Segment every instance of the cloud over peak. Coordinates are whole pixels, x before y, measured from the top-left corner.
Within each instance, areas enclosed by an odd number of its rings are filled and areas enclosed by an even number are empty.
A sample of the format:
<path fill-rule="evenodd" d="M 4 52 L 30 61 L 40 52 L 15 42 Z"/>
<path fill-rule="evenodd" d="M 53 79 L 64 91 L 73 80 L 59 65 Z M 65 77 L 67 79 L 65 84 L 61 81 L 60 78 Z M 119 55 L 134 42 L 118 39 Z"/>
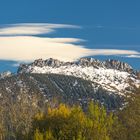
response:
<path fill-rule="evenodd" d="M 75 25 L 59 24 L 38 23 L 23 23 L 21 24 L 17 24 L 7 25 L 0 27 L 0 59 L 6 60 L 23 61 L 33 61 L 40 58 L 45 59 L 52 57 L 50 58 L 55 58 L 64 61 L 73 61 L 78 59 L 82 57 L 98 55 L 119 55 L 124 56 L 122 55 L 133 56 L 139 56 L 140 54 L 139 52 L 132 50 L 128 50 L 108 49 L 93 49 L 87 48 L 82 45 L 79 45 L 85 40 L 77 38 L 64 38 L 56 37 L 58 38 L 41 37 L 38 35 L 43 34 L 48 34 L 53 32 L 57 29 L 64 28 L 76 29 L 81 27 Z"/>
<path fill-rule="evenodd" d="M 88 55 L 89 52 L 90 51 L 82 46 L 73 44 L 73 43 L 77 43 L 82 40 L 78 39 L 72 38 L 47 38 L 28 36 L 16 36 L 14 37 L 0 37 L 0 59 L 12 60 L 21 61 L 32 61 L 36 59 L 42 58 L 44 59 L 52 57 L 55 58 L 65 61 L 75 60 L 76 59 L 82 56 Z"/>

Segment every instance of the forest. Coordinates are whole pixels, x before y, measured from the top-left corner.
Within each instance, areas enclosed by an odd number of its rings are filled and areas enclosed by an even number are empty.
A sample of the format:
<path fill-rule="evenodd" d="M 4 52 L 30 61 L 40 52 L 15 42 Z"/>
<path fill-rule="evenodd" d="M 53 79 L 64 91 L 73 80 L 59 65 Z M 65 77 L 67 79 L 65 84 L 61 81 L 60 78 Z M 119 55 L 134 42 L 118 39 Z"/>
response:
<path fill-rule="evenodd" d="M 56 98 L 52 103 L 41 103 L 41 97 L 36 95 L 32 95 L 32 97 L 27 96 L 27 94 L 21 94 L 21 96 L 16 98 L 13 95 L 13 98 L 7 96 L 6 100 L 0 100 L 0 140 L 123 140 L 139 140 L 140 138 L 140 90 L 137 90 L 136 94 L 131 95 L 127 100 L 123 108 L 115 111 L 107 111 L 105 107 L 97 102 L 93 101 L 88 103 L 88 108 L 84 109 L 79 105 L 75 105 L 71 106 L 63 103 L 59 103 Z"/>

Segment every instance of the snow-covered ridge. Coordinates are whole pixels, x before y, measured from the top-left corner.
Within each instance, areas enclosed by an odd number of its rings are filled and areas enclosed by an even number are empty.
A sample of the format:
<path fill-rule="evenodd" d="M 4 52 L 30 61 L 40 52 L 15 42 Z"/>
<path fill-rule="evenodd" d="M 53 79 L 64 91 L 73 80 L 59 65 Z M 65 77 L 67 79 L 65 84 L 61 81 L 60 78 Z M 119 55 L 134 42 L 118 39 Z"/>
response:
<path fill-rule="evenodd" d="M 114 69 L 122 71 L 125 71 L 131 73 L 133 72 L 133 68 L 128 64 L 123 62 L 121 62 L 117 60 L 109 60 L 111 59 L 104 61 L 100 61 L 96 59 L 92 58 L 82 58 L 77 61 L 72 62 L 68 62 L 58 61 L 60 60 L 49 58 L 51 59 L 44 60 L 40 59 L 36 60 L 32 63 L 31 62 L 30 66 L 44 67 L 45 66 L 53 67 L 68 66 L 80 66 L 85 67 L 85 66 L 89 67 L 91 66 L 95 68 L 99 68 Z M 24 64 L 19 67 L 19 72 L 23 71 L 25 68 L 25 72 L 26 70 L 29 65 L 25 65 Z"/>
<path fill-rule="evenodd" d="M 81 59 L 77 62 L 63 62 L 53 59 L 49 59 L 44 61 L 41 59 L 37 60 L 33 63 L 29 65 L 22 65 L 19 69 L 19 73 L 45 73 L 49 74 L 49 73 L 65 75 L 69 75 L 85 79 L 85 80 L 89 80 L 93 82 L 93 86 L 95 82 L 96 83 L 100 86 L 105 89 L 111 93 L 114 93 L 123 95 L 128 92 L 130 92 L 132 91 L 134 87 L 139 87 L 140 85 L 140 81 L 135 74 L 132 68 L 132 67 L 125 63 L 119 61 L 113 60 L 109 60 L 101 62 L 101 61 L 89 58 L 84 58 L 82 59 Z"/>
<path fill-rule="evenodd" d="M 12 76 L 12 73 L 9 71 L 5 71 L 7 72 L 0 73 L 0 79 L 4 79 L 4 78 Z"/>

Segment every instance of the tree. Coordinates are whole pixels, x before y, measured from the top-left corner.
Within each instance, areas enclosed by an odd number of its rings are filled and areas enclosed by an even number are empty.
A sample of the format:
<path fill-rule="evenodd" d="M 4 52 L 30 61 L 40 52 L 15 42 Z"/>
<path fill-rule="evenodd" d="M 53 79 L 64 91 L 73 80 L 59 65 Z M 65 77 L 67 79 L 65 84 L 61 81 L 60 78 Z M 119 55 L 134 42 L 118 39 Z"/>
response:
<path fill-rule="evenodd" d="M 0 101 L 0 139 L 3 140 L 24 140 L 28 139 L 29 134 L 30 130 L 32 127 L 32 123 L 34 115 L 41 110 L 39 105 L 37 104 L 41 101 L 41 97 L 37 95 L 33 95 L 32 97 L 29 95 L 25 93 L 19 93 L 19 95 L 17 96 L 11 96 L 11 94 L 7 95 L 2 95 L 5 97 L 1 98 Z M 4 101 L 3 99 L 4 98 Z"/>
<path fill-rule="evenodd" d="M 136 95 L 134 98 L 133 96 L 133 100 L 132 100 L 128 103 L 127 107 L 122 110 L 119 114 L 119 118 L 122 124 L 123 124 L 127 131 L 126 132 L 126 139 L 129 140 L 139 140 L 140 138 L 140 94 Z"/>
<path fill-rule="evenodd" d="M 119 139 L 128 140 L 139 140 L 140 138 L 140 90 L 138 90 L 135 94 L 131 95 L 129 99 L 128 97 L 127 103 L 122 110 L 118 112 L 118 118 L 115 122 L 114 130 L 112 135 L 112 139 L 115 140 L 121 140 Z"/>
<path fill-rule="evenodd" d="M 50 139 L 57 140 L 106 140 L 110 140 L 110 136 L 114 120 L 112 113 L 108 114 L 105 109 L 105 108 L 98 105 L 99 104 L 90 103 L 89 107 L 87 112 L 85 113 L 80 106 L 76 106 L 70 107 L 66 105 L 62 104 L 55 108 L 48 108 L 47 113 L 47 114 L 42 113 L 38 113 L 35 117 L 33 123 L 33 135 L 36 137 L 40 135 L 41 139 L 43 135 L 44 140 L 52 140 Z"/>

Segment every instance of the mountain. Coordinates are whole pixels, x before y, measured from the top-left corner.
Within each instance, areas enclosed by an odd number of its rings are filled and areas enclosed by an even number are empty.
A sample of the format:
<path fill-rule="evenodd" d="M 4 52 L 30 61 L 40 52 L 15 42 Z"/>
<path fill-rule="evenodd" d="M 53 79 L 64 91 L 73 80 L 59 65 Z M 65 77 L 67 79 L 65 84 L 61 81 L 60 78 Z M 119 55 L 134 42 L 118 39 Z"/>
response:
<path fill-rule="evenodd" d="M 131 93 L 134 88 L 140 86 L 140 80 L 136 71 L 134 71 L 132 67 L 126 63 L 115 60 L 111 60 L 101 61 L 91 58 L 82 58 L 78 61 L 74 62 L 63 62 L 55 59 L 49 58 L 51 59 L 44 60 L 40 59 L 35 61 L 31 64 L 27 65 L 20 65 L 19 70 L 18 68 L 18 73 L 30 73 L 55 74 L 72 76 L 84 79 L 90 81 L 94 83 L 93 85 L 96 89 L 95 83 L 100 87 L 101 87 L 109 92 L 109 94 L 115 94 L 124 95 L 128 93 Z"/>
<path fill-rule="evenodd" d="M 56 98 L 59 102 L 63 102 L 69 104 L 79 104 L 85 107 L 90 100 L 95 100 L 106 106 L 108 110 L 113 110 L 121 107 L 125 103 L 124 100 L 127 95 L 134 92 L 136 88 L 140 86 L 140 81 L 139 72 L 134 70 L 131 66 L 126 63 L 115 60 L 111 60 L 101 61 L 91 58 L 82 58 L 77 61 L 73 62 L 64 62 L 51 58 L 46 60 L 39 59 L 30 64 L 21 64 L 18 69 L 17 74 L 10 74 L 10 73 L 6 75 L 2 78 L 0 78 L 0 100 L 3 100 L 8 97 L 13 98 L 20 98 L 20 95 L 24 93 L 33 99 L 34 95 L 41 96 L 43 102 L 53 102 Z"/>

